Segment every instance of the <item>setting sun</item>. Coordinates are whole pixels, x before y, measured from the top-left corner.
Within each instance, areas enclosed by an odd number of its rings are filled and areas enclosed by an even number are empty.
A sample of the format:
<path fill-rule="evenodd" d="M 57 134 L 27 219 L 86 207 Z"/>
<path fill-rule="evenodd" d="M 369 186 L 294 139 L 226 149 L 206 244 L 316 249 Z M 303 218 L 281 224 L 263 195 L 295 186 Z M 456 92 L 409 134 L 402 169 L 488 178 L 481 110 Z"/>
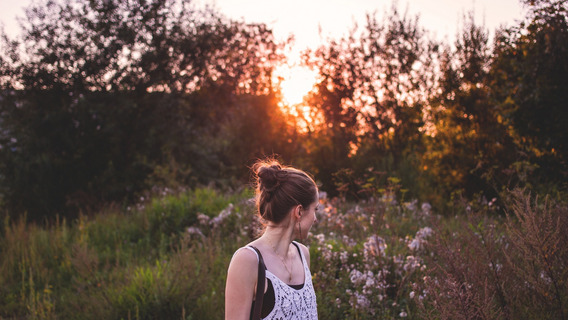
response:
<path fill-rule="evenodd" d="M 307 93 L 312 90 L 317 80 L 316 72 L 306 67 L 296 66 L 292 66 L 292 67 L 284 65 L 275 70 L 275 77 L 280 86 L 283 99 L 283 103 L 290 105 L 300 104 Z"/>

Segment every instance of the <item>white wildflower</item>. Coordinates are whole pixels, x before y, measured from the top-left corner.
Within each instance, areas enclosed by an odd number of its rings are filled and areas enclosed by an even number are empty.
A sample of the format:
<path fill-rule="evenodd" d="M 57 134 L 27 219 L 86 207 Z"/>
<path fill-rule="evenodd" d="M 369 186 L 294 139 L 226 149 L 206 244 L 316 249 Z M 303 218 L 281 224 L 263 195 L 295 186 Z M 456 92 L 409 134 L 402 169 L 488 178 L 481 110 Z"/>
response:
<path fill-rule="evenodd" d="M 202 237 L 202 238 L 206 237 L 204 235 L 199 228 L 195 227 L 191 226 L 193 227 L 188 227 L 187 230 L 188 234 L 193 235 L 198 235 Z"/>
<path fill-rule="evenodd" d="M 424 227 L 417 231 L 416 237 L 420 237 L 420 238 L 424 239 L 432 235 L 433 231 L 430 227 Z"/>
<path fill-rule="evenodd" d="M 543 271 L 540 272 L 540 277 L 545 283 L 549 285 L 550 283 L 551 285 L 552 281 L 550 277 Z"/>
<path fill-rule="evenodd" d="M 414 239 L 412 239 L 408 245 L 408 248 L 414 251 L 417 251 L 423 248 L 425 243 L 427 243 L 426 237 L 427 238 L 432 235 L 433 231 L 430 227 L 424 227 L 417 231 L 417 232 Z"/>
<path fill-rule="evenodd" d="M 404 204 L 407 210 L 408 210 L 414 213 L 417 209 L 417 199 L 412 200 L 414 201 L 409 202 L 405 202 Z"/>
<path fill-rule="evenodd" d="M 350 278 L 351 282 L 355 285 L 357 285 L 361 284 L 365 282 L 365 277 L 363 273 L 358 270 L 354 269 L 350 272 Z"/>
<path fill-rule="evenodd" d="M 421 206 L 422 214 L 426 216 L 430 215 L 432 206 L 427 202 L 424 203 L 423 202 Z"/>
<path fill-rule="evenodd" d="M 417 239 L 415 238 L 408 244 L 408 248 L 412 250 L 412 251 L 416 251 L 420 249 L 421 245 L 421 243 L 420 239 Z"/>
<path fill-rule="evenodd" d="M 365 259 L 371 259 L 374 257 L 380 256 L 385 257 L 386 253 L 385 252 L 387 245 L 385 241 L 382 237 L 375 235 L 371 235 L 364 244 L 364 253 Z"/>
<path fill-rule="evenodd" d="M 494 268 L 496 272 L 500 272 L 502 268 L 502 264 L 497 263 L 494 265 L 491 261 L 488 265 L 489 267 L 493 269 Z"/>
<path fill-rule="evenodd" d="M 213 226 L 211 227 L 216 227 L 220 225 L 228 216 L 230 216 L 233 210 L 233 205 L 231 202 L 227 207 L 220 212 L 219 215 L 218 215 L 212 219 L 211 218 L 210 224 Z"/>
<path fill-rule="evenodd" d="M 406 261 L 403 267 L 404 271 L 409 272 L 413 271 L 421 266 L 421 263 L 422 261 L 420 257 L 410 255 L 406 257 Z"/>
<path fill-rule="evenodd" d="M 325 235 L 321 233 L 319 234 L 318 234 L 314 236 L 317 240 L 319 245 L 323 245 L 323 244 L 325 241 Z"/>
<path fill-rule="evenodd" d="M 366 309 L 370 307 L 370 302 L 368 298 L 364 295 L 360 294 L 359 292 L 355 292 L 354 297 L 355 295 L 355 306 L 353 307 Z"/>
<path fill-rule="evenodd" d="M 342 239 L 345 244 L 350 247 L 354 247 L 357 243 L 355 240 L 346 235 L 343 235 Z"/>
<path fill-rule="evenodd" d="M 348 260 L 349 254 L 347 251 L 342 251 L 339 256 L 342 263 L 342 264 L 346 264 Z"/>
<path fill-rule="evenodd" d="M 201 225 L 205 225 L 209 224 L 210 220 L 210 217 L 202 213 L 198 213 L 197 218 L 199 222 Z"/>

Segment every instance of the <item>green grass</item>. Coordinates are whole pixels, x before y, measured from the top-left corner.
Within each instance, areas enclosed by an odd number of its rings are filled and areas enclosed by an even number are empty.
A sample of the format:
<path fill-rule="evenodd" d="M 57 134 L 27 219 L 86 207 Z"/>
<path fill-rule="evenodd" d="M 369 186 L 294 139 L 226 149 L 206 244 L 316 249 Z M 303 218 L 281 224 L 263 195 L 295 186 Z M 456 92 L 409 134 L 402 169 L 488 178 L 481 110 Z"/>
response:
<path fill-rule="evenodd" d="M 455 318 L 504 319 L 566 319 L 568 300 L 565 265 L 568 259 L 566 246 L 567 208 L 566 203 L 546 203 L 516 192 L 508 206 L 509 217 L 496 215 L 481 207 L 455 216 L 442 215 L 421 209 L 419 203 L 397 203 L 383 196 L 356 203 L 348 203 L 335 199 L 322 202 L 322 210 L 306 244 L 310 247 L 313 278 L 317 296 L 320 319 L 451 319 Z M 120 209 L 112 207 L 90 217 L 82 216 L 72 223 L 61 218 L 47 227 L 4 220 L 0 241 L 0 319 L 222 319 L 224 311 L 224 290 L 227 267 L 234 251 L 254 238 L 258 226 L 249 189 L 238 193 L 222 193 L 210 187 L 152 197 L 131 208 Z"/>

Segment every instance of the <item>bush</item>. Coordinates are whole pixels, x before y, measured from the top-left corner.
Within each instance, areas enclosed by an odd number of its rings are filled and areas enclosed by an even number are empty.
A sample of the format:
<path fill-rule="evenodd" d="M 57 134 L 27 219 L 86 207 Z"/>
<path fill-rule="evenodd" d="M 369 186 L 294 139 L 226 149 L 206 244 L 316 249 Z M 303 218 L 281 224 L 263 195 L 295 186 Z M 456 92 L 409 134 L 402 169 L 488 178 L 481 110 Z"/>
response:
<path fill-rule="evenodd" d="M 567 272 L 564 266 L 568 261 L 568 251 L 565 246 L 560 245 L 568 240 L 564 231 L 568 229 L 566 204 L 552 204 L 547 201 L 541 202 L 520 191 L 514 191 L 511 195 L 506 221 L 499 217 L 492 217 L 479 213 L 471 213 L 464 218 L 460 218 L 456 228 L 446 229 L 442 226 L 438 226 L 435 239 L 430 247 L 433 254 L 427 261 L 431 268 L 421 288 L 429 293 L 426 299 L 420 302 L 421 310 L 427 319 L 564 319 L 568 316 L 566 307 L 568 302 Z"/>
<path fill-rule="evenodd" d="M 567 206 L 517 192 L 510 193 L 510 200 L 506 202 L 507 216 L 493 214 L 485 204 L 475 209 L 463 208 L 463 214 L 452 216 L 435 214 L 429 204 L 416 201 L 399 203 L 392 193 L 371 195 L 368 200 L 351 203 L 338 199 L 322 200 L 322 209 L 307 241 L 311 255 L 311 269 L 318 302 L 318 311 L 320 319 L 565 319 L 568 293 L 566 287 L 568 254 L 566 248 Z M 157 319 L 218 319 L 223 317 L 226 271 L 233 253 L 256 236 L 259 224 L 255 217 L 250 191 L 224 193 L 207 188 L 153 197 L 130 209 L 110 208 L 93 217 L 82 216 L 70 225 L 64 219 L 44 228 L 20 221 L 6 221 L 0 245 L 0 317 L 24 319 Z"/>

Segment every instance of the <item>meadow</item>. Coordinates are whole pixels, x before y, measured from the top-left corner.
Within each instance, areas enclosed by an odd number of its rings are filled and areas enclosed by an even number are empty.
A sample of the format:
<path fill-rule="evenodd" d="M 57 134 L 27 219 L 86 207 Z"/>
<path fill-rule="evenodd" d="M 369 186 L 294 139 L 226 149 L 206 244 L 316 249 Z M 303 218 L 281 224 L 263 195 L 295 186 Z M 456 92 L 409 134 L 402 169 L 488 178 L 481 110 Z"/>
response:
<path fill-rule="evenodd" d="M 254 160 L 270 157 L 310 172 L 330 197 L 322 197 L 319 218 L 305 242 L 311 253 L 311 266 L 320 319 L 568 319 L 568 143 L 568 80 L 568 0 L 519 0 L 527 11 L 524 20 L 491 31 L 477 21 L 474 12 L 464 13 L 453 41 L 439 39 L 396 2 L 383 13 L 368 13 L 366 21 L 358 21 L 338 39 L 329 38 L 301 53 L 297 61 L 292 55 L 293 38 L 279 40 L 269 24 L 230 19 L 214 8 L 185 0 L 38 0 L 29 5 L 18 35 L 11 36 L 0 27 L 0 319 L 223 319 L 226 271 L 234 251 L 259 236 L 263 225 L 255 215 L 253 190 L 241 187 L 249 178 Z M 316 75 L 301 103 L 290 102 L 285 84 L 277 69 L 308 68 Z"/>
<path fill-rule="evenodd" d="M 520 191 L 510 191 L 502 209 L 495 202 L 482 200 L 455 207 L 454 212 L 437 212 L 430 204 L 402 198 L 399 193 L 384 190 L 364 200 L 350 201 L 340 198 L 322 199 L 318 219 L 305 243 L 310 248 L 312 274 L 317 296 L 319 319 L 568 319 L 567 246 L 568 204 Z M 254 213 L 253 192 L 248 189 L 225 193 L 211 187 L 187 190 L 163 190 L 140 200 L 138 205 L 130 207 L 111 206 L 94 215 L 83 215 L 73 221 L 59 219 L 43 226 L 5 219 L 0 226 L 0 319 L 222 319 L 224 312 L 224 289 L 227 267 L 234 251 L 259 235 L 262 225 Z"/>

